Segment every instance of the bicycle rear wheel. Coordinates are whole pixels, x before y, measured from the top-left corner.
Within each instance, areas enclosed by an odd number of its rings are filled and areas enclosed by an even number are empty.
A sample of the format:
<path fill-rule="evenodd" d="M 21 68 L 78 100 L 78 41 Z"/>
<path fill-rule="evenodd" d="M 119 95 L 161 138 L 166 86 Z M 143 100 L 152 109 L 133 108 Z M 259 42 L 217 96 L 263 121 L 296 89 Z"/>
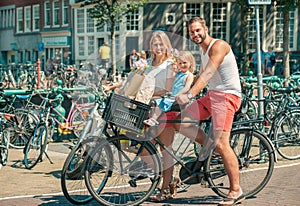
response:
<path fill-rule="evenodd" d="M 68 155 L 66 159 L 62 170 L 61 179 L 61 185 L 64 195 L 71 203 L 76 204 L 86 204 L 94 198 L 90 194 L 86 187 L 84 177 L 84 164 L 85 158 L 88 153 L 91 149 L 91 148 L 95 146 L 99 140 L 99 137 L 94 137 L 83 141 L 77 145 L 73 147 L 71 151 Z"/>
<path fill-rule="evenodd" d="M 151 143 L 145 141 L 129 140 L 126 136 L 114 137 L 102 140 L 87 159 L 85 163 L 85 174 L 86 186 L 94 198 L 103 205 L 115 206 L 138 205 L 145 201 L 152 194 L 159 183 L 161 175 L 161 161 L 156 149 Z M 142 150 L 146 155 L 141 157 Z M 127 146 L 121 146 L 125 143 Z"/>
<path fill-rule="evenodd" d="M 275 157 L 273 148 L 266 138 L 261 134 L 248 128 L 242 128 L 231 131 L 230 143 L 238 159 L 239 164 L 240 176 L 240 184 L 244 194 L 247 198 L 253 196 L 262 190 L 266 185 L 270 179 L 274 168 L 274 161 Z M 205 172 L 205 176 L 210 186 L 215 193 L 223 197 L 226 197 L 229 191 L 229 179 L 225 170 L 222 159 L 220 155 L 213 152 L 208 158 L 206 163 L 204 167 Z"/>
<path fill-rule="evenodd" d="M 48 130 L 46 125 L 44 124 L 40 125 L 39 125 L 34 132 L 33 136 L 30 139 L 25 148 L 24 161 L 25 167 L 28 169 L 32 169 L 41 159 L 42 161 L 43 152 L 45 152 L 47 146 Z"/>
<path fill-rule="evenodd" d="M 275 147 L 276 147 L 279 154 L 284 158 L 291 160 L 299 159 L 300 157 L 300 136 L 299 132 L 300 128 L 300 111 L 296 110 L 298 111 L 293 111 L 282 117 L 279 121 L 276 127 L 274 134 L 274 141 Z"/>

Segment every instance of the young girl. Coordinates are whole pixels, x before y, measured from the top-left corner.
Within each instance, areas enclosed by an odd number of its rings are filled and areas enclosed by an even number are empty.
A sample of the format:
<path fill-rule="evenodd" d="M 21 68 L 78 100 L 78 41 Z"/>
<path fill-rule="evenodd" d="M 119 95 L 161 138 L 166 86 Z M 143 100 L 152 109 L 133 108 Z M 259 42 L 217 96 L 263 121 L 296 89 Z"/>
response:
<path fill-rule="evenodd" d="M 173 81 L 171 96 L 174 98 L 160 98 L 155 100 L 155 101 L 157 105 L 158 106 L 153 109 L 153 114 L 151 118 L 144 121 L 145 125 L 153 126 L 158 124 L 157 120 L 160 115 L 164 112 L 166 112 L 172 110 L 180 110 L 179 106 L 175 101 L 175 97 L 180 94 L 183 94 L 189 91 L 194 79 L 193 73 L 195 69 L 195 61 L 194 57 L 192 53 L 188 51 L 181 51 L 180 50 L 178 59 L 174 66 L 176 67 L 177 65 L 177 69 L 175 68 L 173 72 L 175 73 L 174 83 Z"/>

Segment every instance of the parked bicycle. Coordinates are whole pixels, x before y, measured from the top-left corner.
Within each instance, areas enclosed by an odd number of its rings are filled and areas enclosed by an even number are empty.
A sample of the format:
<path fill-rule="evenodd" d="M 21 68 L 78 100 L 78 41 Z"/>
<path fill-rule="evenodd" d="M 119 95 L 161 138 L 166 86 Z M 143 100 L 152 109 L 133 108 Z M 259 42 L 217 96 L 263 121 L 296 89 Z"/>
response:
<path fill-rule="evenodd" d="M 36 125 L 34 130 L 33 135 L 29 140 L 24 150 L 24 163 L 26 168 L 30 169 L 34 167 L 39 161 L 42 161 L 43 153 L 52 162 L 47 154 L 47 148 L 48 144 L 54 133 L 54 131 L 57 127 L 62 131 L 74 134 L 76 136 L 80 134 L 86 122 L 87 117 L 92 104 L 77 104 L 73 101 L 67 117 L 65 117 L 61 110 L 62 108 L 61 104 L 63 100 L 63 96 L 59 94 L 51 98 L 51 92 L 47 92 L 44 96 L 39 92 L 39 97 L 41 98 L 42 102 L 40 107 L 39 120 Z"/>
<path fill-rule="evenodd" d="M 77 143 L 72 148 L 65 161 L 62 169 L 61 178 L 61 184 L 62 190 L 65 196 L 71 203 L 76 204 L 83 204 L 88 202 L 94 198 L 90 195 L 85 186 L 83 174 L 84 165 L 83 163 L 86 156 L 92 147 L 95 146 L 99 139 L 99 137 L 105 129 L 105 123 L 101 116 L 105 107 L 106 99 L 107 95 L 102 89 L 101 84 L 98 89 L 94 89 L 95 101 L 93 108 L 92 108 L 82 132 L 79 137 Z"/>

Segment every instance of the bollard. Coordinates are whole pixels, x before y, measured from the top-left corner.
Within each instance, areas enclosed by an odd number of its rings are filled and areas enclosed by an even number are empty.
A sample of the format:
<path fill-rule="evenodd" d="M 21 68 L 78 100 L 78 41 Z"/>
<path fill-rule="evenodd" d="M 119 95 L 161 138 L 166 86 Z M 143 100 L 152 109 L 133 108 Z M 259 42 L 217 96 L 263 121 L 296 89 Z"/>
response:
<path fill-rule="evenodd" d="M 41 70 L 40 66 L 41 62 L 40 63 L 40 58 L 38 58 L 37 63 L 37 89 L 40 89 L 40 70 Z"/>

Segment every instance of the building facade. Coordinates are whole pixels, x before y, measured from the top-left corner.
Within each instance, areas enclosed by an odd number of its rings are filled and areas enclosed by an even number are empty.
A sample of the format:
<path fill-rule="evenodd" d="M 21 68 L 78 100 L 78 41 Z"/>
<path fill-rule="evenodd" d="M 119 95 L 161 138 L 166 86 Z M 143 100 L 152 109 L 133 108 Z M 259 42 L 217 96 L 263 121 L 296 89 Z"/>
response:
<path fill-rule="evenodd" d="M 71 12 L 69 0 L 29 0 L 23 1 L 13 0 L 11 1 L 0 1 L 0 8 L 0 60 L 1 64 L 20 63 L 35 63 L 39 57 L 43 63 L 48 59 L 52 60 L 56 63 L 71 63 L 72 38 L 71 21 Z"/>
<path fill-rule="evenodd" d="M 110 42 L 110 25 L 106 24 L 101 28 L 96 28 L 96 21 L 89 16 L 88 7 L 81 7 L 82 0 L 28 0 L 24 1 L 12 0 L 0 1 L 0 62 L 4 63 L 34 61 L 39 57 L 44 61 L 51 59 L 59 63 L 76 64 L 86 61 L 97 63 L 98 50 L 105 40 Z M 199 47 L 189 40 L 187 25 L 188 20 L 194 16 L 206 17 L 210 33 L 213 37 L 223 39 L 229 42 L 237 56 L 243 56 L 244 45 L 242 44 L 243 38 L 241 32 L 241 11 L 235 0 L 224 1 L 216 0 L 205 0 L 197 1 L 191 0 L 181 1 L 151 0 L 144 7 L 123 17 L 123 21 L 116 22 L 115 30 L 116 36 L 116 66 L 119 71 L 128 70 L 128 57 L 133 48 L 139 51 L 149 49 L 149 38 L 152 32 L 156 30 L 166 31 L 170 37 L 175 48 L 189 50 L 194 53 L 199 64 Z M 275 7 L 269 6 L 260 6 L 259 13 L 261 44 L 262 49 L 266 51 L 270 45 L 279 55 L 283 50 L 283 14 L 276 11 Z M 300 52 L 299 17 L 299 9 L 290 12 L 290 43 L 291 61 L 298 61 Z M 254 53 L 256 46 L 256 19 L 254 7 L 249 7 L 250 13 L 247 17 L 247 53 Z"/>

